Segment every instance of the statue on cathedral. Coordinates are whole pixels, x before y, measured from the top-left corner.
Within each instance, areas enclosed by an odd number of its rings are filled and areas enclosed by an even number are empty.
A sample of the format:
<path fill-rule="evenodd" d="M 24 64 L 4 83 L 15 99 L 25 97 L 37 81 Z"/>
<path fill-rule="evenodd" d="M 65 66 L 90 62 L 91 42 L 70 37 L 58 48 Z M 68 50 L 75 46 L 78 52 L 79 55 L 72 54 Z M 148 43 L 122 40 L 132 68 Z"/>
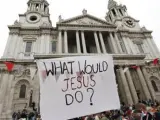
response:
<path fill-rule="evenodd" d="M 46 7 L 45 12 L 45 14 L 49 14 L 49 9 L 50 8 Z"/>
<path fill-rule="evenodd" d="M 62 20 L 62 16 L 60 14 L 59 16 L 59 22 L 63 21 Z"/>
<path fill-rule="evenodd" d="M 84 16 L 85 15 L 87 14 L 87 10 L 85 9 L 84 8 L 82 12 Z"/>
<path fill-rule="evenodd" d="M 20 25 L 20 24 L 17 19 L 14 23 L 14 25 Z"/>

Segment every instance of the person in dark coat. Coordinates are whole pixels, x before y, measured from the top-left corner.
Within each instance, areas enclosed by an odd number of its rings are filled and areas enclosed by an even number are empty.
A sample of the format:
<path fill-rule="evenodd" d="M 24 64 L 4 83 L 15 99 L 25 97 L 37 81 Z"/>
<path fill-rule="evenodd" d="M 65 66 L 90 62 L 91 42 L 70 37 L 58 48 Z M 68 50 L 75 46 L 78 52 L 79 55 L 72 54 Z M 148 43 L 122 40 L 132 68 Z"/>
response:
<path fill-rule="evenodd" d="M 15 111 L 12 116 L 12 119 L 15 120 L 17 119 L 17 113 Z"/>
<path fill-rule="evenodd" d="M 156 111 L 158 112 L 155 112 L 154 117 L 155 115 L 155 120 L 160 120 L 160 110 Z"/>

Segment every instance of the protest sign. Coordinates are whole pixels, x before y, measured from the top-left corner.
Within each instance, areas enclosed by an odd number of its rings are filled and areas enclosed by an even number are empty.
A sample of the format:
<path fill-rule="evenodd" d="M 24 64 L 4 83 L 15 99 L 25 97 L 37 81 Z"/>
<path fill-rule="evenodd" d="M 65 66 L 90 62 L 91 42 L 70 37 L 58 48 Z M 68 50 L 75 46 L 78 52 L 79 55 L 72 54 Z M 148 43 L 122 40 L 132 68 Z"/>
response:
<path fill-rule="evenodd" d="M 37 60 L 38 69 L 40 80 L 40 105 L 41 115 L 43 120 L 64 120 L 73 118 L 83 116 L 100 112 L 113 109 L 119 109 L 120 105 L 119 100 L 115 78 L 113 61 L 112 56 L 108 55 L 102 56 L 87 56 L 71 57 L 51 59 Z"/>

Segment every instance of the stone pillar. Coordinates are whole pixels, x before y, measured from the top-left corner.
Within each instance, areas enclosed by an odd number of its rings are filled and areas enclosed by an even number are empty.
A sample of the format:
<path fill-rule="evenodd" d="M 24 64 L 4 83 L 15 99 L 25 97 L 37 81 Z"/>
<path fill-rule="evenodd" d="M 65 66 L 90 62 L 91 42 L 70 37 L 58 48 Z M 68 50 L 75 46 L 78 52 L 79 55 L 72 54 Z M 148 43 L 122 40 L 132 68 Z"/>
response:
<path fill-rule="evenodd" d="M 119 17 L 119 15 L 117 9 L 114 9 L 117 17 Z"/>
<path fill-rule="evenodd" d="M 86 46 L 85 38 L 84 33 L 84 31 L 81 31 L 82 43 L 83 49 L 83 53 L 87 53 Z"/>
<path fill-rule="evenodd" d="M 116 73 L 117 77 L 118 87 L 120 91 L 121 99 L 122 102 L 126 102 L 126 98 L 124 92 L 124 88 L 122 82 L 122 80 L 120 74 L 120 70 L 118 69 L 117 68 Z"/>
<path fill-rule="evenodd" d="M 130 91 L 128 85 L 124 72 L 122 67 L 120 67 L 120 73 L 123 86 L 124 90 L 124 94 L 126 94 L 127 103 L 129 104 L 133 104 L 133 102 Z"/>
<path fill-rule="evenodd" d="M 44 8 L 44 2 L 42 5 L 42 11 L 44 12 L 45 11 Z"/>
<path fill-rule="evenodd" d="M 123 37 L 123 40 L 128 54 L 131 54 L 130 48 L 127 40 L 127 37 Z"/>
<path fill-rule="evenodd" d="M 3 110 L 4 108 L 5 110 L 5 104 L 4 106 L 5 102 L 5 98 L 7 89 L 8 81 L 7 81 L 9 78 L 8 73 L 3 73 L 2 82 L 0 94 L 0 116 L 2 114 Z"/>
<path fill-rule="evenodd" d="M 97 51 L 97 53 L 101 53 L 100 47 L 97 34 L 94 30 L 94 36 L 96 45 Z"/>
<path fill-rule="evenodd" d="M 63 32 L 59 31 L 59 34 L 58 38 L 59 36 L 58 41 L 58 53 L 62 53 L 62 33 Z"/>
<path fill-rule="evenodd" d="M 99 35 L 102 48 L 103 52 L 103 53 L 107 53 L 106 50 L 103 37 L 101 32 L 99 32 Z"/>
<path fill-rule="evenodd" d="M 119 53 L 123 53 L 122 48 L 121 48 L 119 40 L 116 33 L 114 33 L 115 38 L 119 49 L 120 50 Z"/>
<path fill-rule="evenodd" d="M 138 103 L 138 97 L 136 93 L 136 91 L 132 78 L 129 70 L 127 70 L 126 73 L 127 78 L 130 90 L 132 97 L 134 103 Z M 128 67 L 128 69 L 129 69 L 129 68 Z"/>
<path fill-rule="evenodd" d="M 11 74 L 9 76 L 9 80 L 7 81 L 10 81 L 8 86 L 7 93 L 7 100 L 6 98 L 7 107 L 6 108 L 7 114 L 11 116 L 12 114 L 12 105 L 14 93 L 14 86 L 12 86 L 12 83 L 14 76 L 15 75 Z"/>
<path fill-rule="evenodd" d="M 144 42 L 147 48 L 146 48 L 148 51 L 148 53 L 152 59 L 154 55 L 154 54 L 149 44 L 147 39 L 145 39 Z"/>
<path fill-rule="evenodd" d="M 50 53 L 50 49 L 51 41 L 52 39 L 50 35 L 47 35 L 47 39 L 46 50 L 46 54 L 49 54 Z M 35 42 L 34 42 L 35 44 L 37 43 Z"/>
<path fill-rule="evenodd" d="M 148 44 L 151 51 L 154 56 L 155 57 L 156 57 L 156 53 L 154 47 L 153 47 L 150 39 L 148 38 L 146 39 Z"/>
<path fill-rule="evenodd" d="M 147 55 L 147 59 L 151 59 L 152 58 L 149 48 L 147 44 L 147 41 L 145 40 L 143 40 L 143 45 L 145 52 Z"/>
<path fill-rule="evenodd" d="M 9 55 L 8 53 L 9 57 L 14 57 L 14 52 L 17 40 L 18 36 L 19 35 L 15 34 L 13 36 L 10 44 L 11 44 L 13 45 L 9 47 Z"/>
<path fill-rule="evenodd" d="M 15 50 L 14 54 L 15 53 L 14 57 L 15 55 L 15 58 L 19 58 L 18 57 L 19 52 L 21 52 L 20 49 L 20 47 L 16 47 Z M 17 41 L 16 45 L 19 46 L 21 46 L 22 37 L 20 35 L 17 40 Z"/>
<path fill-rule="evenodd" d="M 3 105 L 4 112 L 5 114 L 10 116 L 11 118 L 11 113 L 12 115 L 11 110 L 12 109 L 8 109 L 10 104 L 12 103 L 13 99 L 13 92 L 15 91 L 11 91 L 12 81 L 14 77 L 15 76 L 11 73 L 8 73 L 8 80 L 6 88 L 7 88 L 5 92 L 5 95 Z"/>
<path fill-rule="evenodd" d="M 77 30 L 76 33 L 76 38 L 77 50 L 78 53 L 81 53 L 81 49 L 79 36 L 79 32 Z"/>
<path fill-rule="evenodd" d="M 2 91 L 3 85 L 2 87 L 3 81 L 3 75 L 4 74 L 0 73 L 0 84 L 1 82 L 0 87 L 0 114 L 1 116 L 2 108 L 3 108 L 2 103 L 1 103 L 3 98 L 2 97 L 2 93 L 3 89 Z"/>
<path fill-rule="evenodd" d="M 8 56 L 9 50 L 11 43 L 12 38 L 13 40 L 13 35 L 9 35 L 6 46 L 4 52 L 3 56 L 6 57 Z"/>
<path fill-rule="evenodd" d="M 118 53 L 118 50 L 114 39 L 111 32 L 109 34 L 112 45 L 115 53 Z"/>
<path fill-rule="evenodd" d="M 152 38 L 150 39 L 152 46 L 153 46 L 156 53 L 156 57 L 160 57 L 160 53 L 158 48 L 153 39 Z"/>
<path fill-rule="evenodd" d="M 68 53 L 68 44 L 67 35 L 67 31 L 64 31 L 64 43 L 65 51 L 64 49 L 65 53 Z"/>
<path fill-rule="evenodd" d="M 128 43 L 130 47 L 130 53 L 134 54 L 138 54 L 137 53 L 135 49 L 134 45 L 132 41 L 129 37 L 127 37 Z"/>
<path fill-rule="evenodd" d="M 146 98 L 147 99 L 151 99 L 151 97 L 149 93 L 149 90 L 147 89 L 147 85 L 145 81 L 144 77 L 141 71 L 140 66 L 139 68 L 138 66 L 137 71 L 140 81 L 144 94 Z"/>
<path fill-rule="evenodd" d="M 152 84 L 151 86 L 151 82 L 148 76 L 148 74 L 145 67 L 142 68 L 142 69 L 146 82 L 150 93 L 153 101 L 154 100 L 156 99 L 156 97 Z"/>
<path fill-rule="evenodd" d="M 38 108 L 39 108 L 39 106 L 40 102 L 39 104 L 40 98 L 40 85 L 39 81 L 37 81 L 34 83 L 38 85 L 33 88 L 32 100 L 36 103 L 35 107 Z M 35 77 L 35 79 L 38 79 L 38 74 L 36 74 Z"/>
<path fill-rule="evenodd" d="M 40 53 L 44 54 L 45 52 L 45 42 L 44 44 L 45 40 L 45 37 L 43 33 L 41 36 L 41 38 L 40 49 Z"/>

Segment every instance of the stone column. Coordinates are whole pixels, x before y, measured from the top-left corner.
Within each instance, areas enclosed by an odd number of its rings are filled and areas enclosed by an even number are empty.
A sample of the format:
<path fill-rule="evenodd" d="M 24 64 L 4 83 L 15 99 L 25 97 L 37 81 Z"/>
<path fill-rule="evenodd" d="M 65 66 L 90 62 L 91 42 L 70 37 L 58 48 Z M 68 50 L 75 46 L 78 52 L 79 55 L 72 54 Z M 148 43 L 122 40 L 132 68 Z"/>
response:
<path fill-rule="evenodd" d="M 15 91 L 11 91 L 12 81 L 14 77 L 15 76 L 11 73 L 8 73 L 8 80 L 6 88 L 7 88 L 5 92 L 4 103 L 3 104 L 3 108 L 5 112 L 5 114 L 7 114 L 11 115 L 11 113 L 12 115 L 11 110 L 8 109 L 10 104 L 12 103 L 13 99 L 13 92 Z"/>
<path fill-rule="evenodd" d="M 138 54 L 137 53 L 134 46 L 133 41 L 128 37 L 127 36 L 128 43 L 130 47 L 130 52 L 134 54 Z"/>
<path fill-rule="evenodd" d="M 41 36 L 41 38 L 40 49 L 40 53 L 44 54 L 45 52 L 45 42 L 44 44 L 45 40 L 44 42 L 45 38 L 44 40 L 45 37 L 43 33 Z"/>
<path fill-rule="evenodd" d="M 151 95 L 153 101 L 154 100 L 156 99 L 156 97 L 152 84 L 151 86 L 151 82 L 148 76 L 148 74 L 145 67 L 142 68 L 142 69 L 146 82 Z"/>
<path fill-rule="evenodd" d="M 82 43 L 83 49 L 83 53 L 87 53 L 86 46 L 85 38 L 84 33 L 84 31 L 81 31 Z"/>
<path fill-rule="evenodd" d="M 64 31 L 64 43 L 65 51 L 64 49 L 65 53 L 68 53 L 68 44 L 67 35 L 67 31 Z"/>
<path fill-rule="evenodd" d="M 124 88 L 122 82 L 122 80 L 120 74 L 120 70 L 118 69 L 117 68 L 116 73 L 117 77 L 118 87 L 120 91 L 121 97 L 122 102 L 126 102 L 126 98 L 124 92 Z"/>
<path fill-rule="evenodd" d="M 16 47 L 15 50 L 14 54 L 15 58 L 18 58 L 19 54 L 20 51 L 21 53 L 20 48 L 21 47 Z M 17 40 L 17 41 L 16 45 L 19 46 L 21 46 L 21 43 L 22 39 L 20 35 Z"/>
<path fill-rule="evenodd" d="M 160 57 L 160 53 L 158 48 L 153 39 L 152 38 L 150 39 L 152 46 L 153 46 L 156 53 L 156 57 Z"/>
<path fill-rule="evenodd" d="M 138 103 L 138 97 L 136 93 L 136 91 L 132 78 L 129 70 L 127 70 L 126 73 L 127 78 L 129 86 L 131 92 L 132 98 L 134 102 L 134 103 Z M 129 68 L 128 67 L 128 69 L 129 69 Z"/>
<path fill-rule="evenodd" d="M 149 90 L 147 89 L 147 85 L 145 81 L 144 77 L 141 71 L 140 66 L 139 68 L 138 66 L 137 71 L 140 81 L 141 85 L 146 98 L 147 99 L 151 99 L 151 97 L 149 93 Z"/>
<path fill-rule="evenodd" d="M 4 106 L 5 102 L 5 98 L 7 89 L 8 81 L 6 81 L 10 78 L 9 77 L 8 73 L 3 73 L 2 82 L 1 88 L 2 86 L 1 90 L 3 91 L 0 91 L 0 113 L 1 115 L 4 108 L 5 110 L 5 104 Z"/>
<path fill-rule="evenodd" d="M 123 37 L 123 41 L 128 54 L 131 54 L 130 48 L 126 37 Z"/>
<path fill-rule="evenodd" d="M 149 43 L 152 50 L 155 56 L 157 55 L 156 49 L 152 42 L 153 41 L 149 38 L 147 38 L 148 42 Z"/>
<path fill-rule="evenodd" d="M 11 40 L 13 39 L 13 35 L 9 35 L 6 46 L 4 52 L 3 56 L 6 57 L 7 57 L 7 56 L 9 52 L 9 48 L 11 44 Z"/>
<path fill-rule="evenodd" d="M 59 31 L 59 34 L 58 38 L 59 36 L 58 41 L 58 53 L 62 53 L 62 33 L 63 32 Z"/>
<path fill-rule="evenodd" d="M 116 33 L 114 33 L 115 38 L 119 49 L 120 51 L 118 52 L 123 53 L 122 48 L 121 48 L 119 40 Z"/>
<path fill-rule="evenodd" d="M 152 59 L 154 55 L 154 54 L 149 44 L 147 39 L 145 39 L 144 42 L 147 48 L 145 49 L 147 49 L 149 54 Z"/>
<path fill-rule="evenodd" d="M 14 51 L 15 47 L 13 46 L 16 46 L 16 43 L 18 35 L 16 34 L 14 34 L 12 38 L 10 43 L 8 44 L 12 44 L 9 48 L 9 55 L 8 53 L 9 57 L 13 57 L 14 55 Z"/>
<path fill-rule="evenodd" d="M 94 30 L 94 36 L 96 45 L 97 51 L 97 53 L 101 53 L 100 47 L 97 34 Z"/>
<path fill-rule="evenodd" d="M 118 53 L 118 50 L 114 39 L 111 32 L 109 34 L 112 45 L 115 53 Z"/>
<path fill-rule="evenodd" d="M 52 39 L 50 35 L 47 35 L 47 42 L 46 49 L 46 53 L 49 54 L 51 49 L 50 50 L 51 41 Z M 36 42 L 35 43 L 36 45 Z M 57 51 L 56 50 L 56 52 L 57 52 Z"/>
<path fill-rule="evenodd" d="M 76 38 L 77 50 L 78 53 L 81 53 L 81 49 L 79 36 L 79 32 L 77 30 L 76 33 Z"/>
<path fill-rule="evenodd" d="M 144 39 L 143 44 L 145 52 L 147 55 L 147 59 L 151 59 L 152 58 L 149 48 L 147 44 L 147 41 L 145 40 Z"/>
<path fill-rule="evenodd" d="M 7 101 L 6 99 L 7 106 L 6 110 L 9 115 L 12 115 L 12 105 L 14 93 L 14 86 L 12 86 L 12 83 L 14 76 L 15 75 L 11 74 L 9 76 L 9 80 L 7 81 L 11 81 L 10 82 L 8 86 L 7 95 Z"/>
<path fill-rule="evenodd" d="M 154 56 L 155 57 L 156 57 L 156 53 L 153 46 L 152 45 L 151 40 L 148 38 L 146 39 L 149 46 L 149 48 Z"/>
<path fill-rule="evenodd" d="M 123 94 L 126 94 L 127 103 L 129 104 L 133 104 L 133 102 L 130 91 L 128 85 L 124 72 L 122 67 L 120 67 L 120 72 L 122 83 L 124 88 L 124 92 L 126 92 Z"/>
<path fill-rule="evenodd" d="M 106 50 L 103 37 L 101 32 L 99 32 L 99 35 L 102 48 L 103 52 L 103 53 L 107 53 Z"/>

